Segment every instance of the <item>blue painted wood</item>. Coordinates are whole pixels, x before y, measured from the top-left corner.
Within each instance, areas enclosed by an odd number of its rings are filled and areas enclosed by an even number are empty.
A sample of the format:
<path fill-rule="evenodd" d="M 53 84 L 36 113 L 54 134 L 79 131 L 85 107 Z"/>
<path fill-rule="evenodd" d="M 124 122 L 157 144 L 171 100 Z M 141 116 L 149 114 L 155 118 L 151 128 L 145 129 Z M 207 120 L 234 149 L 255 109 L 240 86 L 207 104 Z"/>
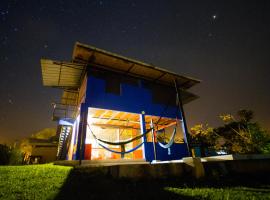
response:
<path fill-rule="evenodd" d="M 182 157 L 186 157 L 189 155 L 186 143 L 175 143 L 171 146 L 170 151 L 170 155 L 167 148 L 166 150 L 158 145 L 156 145 L 157 156 L 157 160 L 163 161 L 176 160 L 184 158 Z M 146 152 L 147 152 L 145 160 L 152 162 L 151 161 L 155 159 L 154 158 L 153 144 L 152 142 L 149 142 L 145 143 Z"/>
<path fill-rule="evenodd" d="M 146 133 L 145 118 L 144 112 L 143 111 L 141 115 L 140 113 L 140 125 L 141 133 Z M 143 145 L 142 149 L 143 147 L 143 158 L 146 158 L 146 152 L 145 143 L 147 140 L 146 136 L 145 134 L 142 138 Z"/>
<path fill-rule="evenodd" d="M 123 83 L 120 84 L 121 89 L 121 94 L 119 95 L 114 94 L 105 92 L 105 80 L 94 77 L 90 75 L 88 78 L 87 83 L 86 101 L 85 102 L 88 107 L 92 107 L 96 108 L 105 109 L 115 110 L 119 111 L 136 113 L 140 114 L 144 110 L 146 115 L 152 115 L 166 117 L 175 118 L 176 116 L 177 106 L 170 106 L 166 109 L 165 113 L 163 113 L 166 106 L 165 104 L 161 104 L 153 103 L 152 98 L 152 92 L 148 89 L 143 87 L 143 83 L 138 86 L 135 86 Z M 182 118 L 178 111 L 178 119 Z M 160 91 L 163 92 L 165 96 L 167 91 Z"/>
<path fill-rule="evenodd" d="M 181 119 L 181 114 L 176 106 L 170 106 L 163 104 L 157 104 L 152 101 L 152 91 L 144 87 L 143 80 L 136 86 L 123 83 L 120 84 L 120 88 L 121 94 L 117 95 L 112 93 L 105 93 L 105 80 L 95 77 L 90 74 L 87 81 L 87 87 L 85 105 L 86 107 L 90 107 L 102 109 L 106 109 L 141 114 L 143 110 L 146 115 L 151 115 L 158 116 Z M 156 150 L 157 152 L 157 160 L 173 160 L 188 156 L 188 150 L 186 144 L 173 144 L 170 149 L 170 153 L 168 155 L 168 149 L 164 149 L 158 145 Z M 153 146 L 152 142 L 145 142 L 144 146 L 145 158 L 148 161 L 152 161 L 154 158 Z M 165 94 L 166 96 L 166 91 L 159 91 Z M 168 108 L 165 110 L 166 106 Z"/>
<path fill-rule="evenodd" d="M 80 114 L 75 121 L 74 126 L 73 124 L 73 129 L 75 129 L 73 133 L 74 135 L 74 141 L 73 145 L 75 145 L 77 149 L 78 136 L 80 121 Z M 77 157 L 77 151 L 74 151 L 73 149 L 72 160 L 76 160 L 77 159 L 76 155 Z"/>
<path fill-rule="evenodd" d="M 195 158 L 196 157 L 201 157 L 201 152 L 200 147 L 194 147 Z"/>
<path fill-rule="evenodd" d="M 80 120 L 78 134 L 78 138 L 76 150 L 76 160 L 84 159 L 85 140 L 86 136 L 87 118 L 88 111 L 88 107 L 85 103 L 81 104 L 80 116 Z"/>

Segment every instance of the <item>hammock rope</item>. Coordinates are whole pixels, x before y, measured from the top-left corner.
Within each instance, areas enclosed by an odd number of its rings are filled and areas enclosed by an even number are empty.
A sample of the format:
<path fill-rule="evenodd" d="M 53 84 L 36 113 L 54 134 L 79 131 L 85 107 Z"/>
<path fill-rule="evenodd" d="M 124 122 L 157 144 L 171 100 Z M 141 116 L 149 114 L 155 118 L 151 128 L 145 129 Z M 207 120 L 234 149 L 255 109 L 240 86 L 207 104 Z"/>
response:
<path fill-rule="evenodd" d="M 172 135 L 169 142 L 166 144 L 162 144 L 162 143 L 158 141 L 159 146 L 160 146 L 165 149 L 168 149 L 168 153 L 171 154 L 169 153 L 170 151 L 170 147 L 173 145 L 176 134 L 177 122 L 178 118 L 177 120 L 177 113 L 179 109 L 177 105 L 175 116 L 176 116 L 175 122 L 176 121 L 175 127 Z M 158 130 L 158 125 L 157 124 L 157 128 Z M 158 133 L 160 131 L 157 131 L 157 132 Z M 164 129 L 163 129 L 164 131 L 166 130 Z M 178 104 L 179 106 L 179 101 Z"/>
<path fill-rule="evenodd" d="M 174 141 L 176 134 L 176 125 L 174 129 L 174 130 L 169 142 L 167 144 L 163 144 L 160 142 L 157 143 L 161 146 L 161 147 L 166 149 L 171 147 L 174 142 Z"/>
<path fill-rule="evenodd" d="M 103 143 L 110 145 L 124 145 L 132 142 L 141 138 L 149 133 L 153 128 L 151 128 L 144 133 L 131 139 L 123 141 L 117 142 L 113 142 L 107 141 L 97 138 L 97 137 L 93 132 L 90 127 L 88 123 L 87 124 L 87 125 L 90 130 L 90 131 L 95 139 Z"/>
<path fill-rule="evenodd" d="M 113 146 L 114 145 L 121 145 L 121 150 L 120 152 L 109 148 L 102 144 L 103 143 L 101 142 L 106 143 L 104 144 L 111 143 L 107 141 L 103 142 L 103 140 L 97 138 L 91 129 L 89 125 L 90 124 L 87 124 L 89 129 L 92 134 L 94 138 L 98 144 L 100 146 L 108 151 L 112 152 L 113 153 L 121 154 L 122 155 L 130 153 L 136 150 L 142 146 L 144 142 L 141 143 L 135 147 L 127 151 L 125 151 L 125 144 L 127 144 L 126 142 L 130 141 L 130 140 L 116 143 L 112 143 Z M 131 139 L 133 142 L 136 138 L 136 140 L 140 138 L 145 135 L 153 129 L 148 130 L 146 133 L 140 135 L 140 137 L 138 137 L 138 136 L 132 139 Z"/>
<path fill-rule="evenodd" d="M 125 151 L 125 145 L 141 138 L 145 136 L 155 128 L 153 127 L 152 127 L 145 132 L 140 135 L 133 138 L 125 141 L 115 142 L 106 141 L 98 138 L 93 132 L 90 127 L 88 123 L 87 124 L 87 125 L 90 131 L 94 138 L 100 146 L 107 150 L 111 152 L 116 153 L 123 155 L 127 153 L 128 153 L 132 152 L 136 150 L 144 144 L 144 142 L 141 143 L 132 149 L 128 151 Z M 102 144 L 102 143 L 110 145 L 120 145 L 121 147 L 121 152 L 113 150 L 109 148 Z M 170 144 L 174 142 L 174 139 L 176 131 L 176 127 L 175 126 L 175 130 L 170 142 L 168 144 L 164 145 L 159 143 L 159 145 L 164 146 L 166 146 L 162 148 L 168 148 L 173 144 Z M 156 123 L 158 126 L 158 124 L 162 118 L 162 116 L 168 108 L 169 104 L 169 100 L 167 104 L 165 107 Z"/>
<path fill-rule="evenodd" d="M 97 141 L 98 145 L 99 145 L 103 148 L 113 153 L 122 154 L 127 154 L 132 152 L 136 150 L 142 146 L 144 142 L 141 143 L 135 147 L 127 151 L 121 151 L 123 152 L 116 151 L 107 147 L 99 142 L 100 141 Z"/>

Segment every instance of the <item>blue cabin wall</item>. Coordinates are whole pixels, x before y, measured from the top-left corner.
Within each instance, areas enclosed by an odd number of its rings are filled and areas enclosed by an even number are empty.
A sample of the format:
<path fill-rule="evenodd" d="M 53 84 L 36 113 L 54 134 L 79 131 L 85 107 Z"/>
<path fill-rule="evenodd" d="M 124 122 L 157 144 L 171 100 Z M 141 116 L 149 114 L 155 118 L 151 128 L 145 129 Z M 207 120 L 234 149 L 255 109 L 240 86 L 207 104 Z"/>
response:
<path fill-rule="evenodd" d="M 161 161 L 176 160 L 182 159 L 183 157 L 187 157 L 189 153 L 188 152 L 187 146 L 186 143 L 174 143 L 170 148 L 170 152 L 169 154 L 168 149 L 162 148 L 157 142 L 156 144 L 156 159 Z M 146 160 L 149 161 L 151 161 L 155 159 L 154 155 L 153 144 L 152 142 L 146 142 L 145 145 L 145 151 L 147 152 L 146 156 Z"/>
<path fill-rule="evenodd" d="M 181 114 L 176 105 L 174 106 L 163 104 L 154 103 L 152 96 L 152 91 L 144 86 L 142 81 L 136 86 L 125 83 L 120 83 L 120 95 L 115 94 L 106 92 L 106 80 L 89 75 L 88 76 L 87 82 L 86 97 L 85 102 L 81 111 L 87 112 L 86 108 L 90 107 L 102 109 L 116 110 L 117 111 L 128 112 L 141 114 L 143 110 L 146 115 L 160 116 L 163 117 L 176 118 L 180 119 Z M 170 154 L 168 154 L 168 150 L 161 147 L 156 143 L 157 160 L 173 160 L 180 159 L 189 155 L 186 143 L 174 143 L 170 149 Z M 144 144 L 145 158 L 148 162 L 154 160 L 153 142 L 145 142 Z M 166 95 L 166 91 L 161 91 Z"/>
<path fill-rule="evenodd" d="M 161 104 L 153 103 L 152 96 L 152 92 L 148 89 L 143 86 L 143 83 L 138 86 L 135 86 L 124 83 L 120 83 L 120 95 L 115 94 L 111 93 L 106 93 L 105 88 L 106 83 L 104 79 L 97 78 L 90 75 L 89 77 L 88 75 L 86 97 L 85 104 L 89 107 L 114 110 L 126 112 L 138 113 L 139 115 L 143 110 L 146 115 L 150 115 L 166 117 L 173 118 L 177 117 L 179 120 L 180 116 L 179 110 L 177 113 L 177 106 L 168 106 L 165 104 Z M 166 96 L 166 91 L 162 91 Z"/>

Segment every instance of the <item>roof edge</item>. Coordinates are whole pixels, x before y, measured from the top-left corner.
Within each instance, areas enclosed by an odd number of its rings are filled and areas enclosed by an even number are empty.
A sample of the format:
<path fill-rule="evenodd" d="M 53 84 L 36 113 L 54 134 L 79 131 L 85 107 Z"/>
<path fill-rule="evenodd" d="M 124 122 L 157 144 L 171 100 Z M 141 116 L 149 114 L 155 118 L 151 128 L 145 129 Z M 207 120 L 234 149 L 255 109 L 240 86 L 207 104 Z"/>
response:
<path fill-rule="evenodd" d="M 72 56 L 72 60 L 74 60 L 75 55 L 75 50 L 76 46 L 80 46 L 98 52 L 111 56 L 119 58 L 126 61 L 135 63 L 153 69 L 163 71 L 169 74 L 176 76 L 181 77 L 192 80 L 193 81 L 200 84 L 201 80 L 191 77 L 185 75 L 181 75 L 163 68 L 159 67 L 158 67 L 154 65 L 139 61 L 139 60 L 134 59 L 130 58 L 114 53 L 96 47 L 86 44 L 76 41 L 74 46 Z"/>

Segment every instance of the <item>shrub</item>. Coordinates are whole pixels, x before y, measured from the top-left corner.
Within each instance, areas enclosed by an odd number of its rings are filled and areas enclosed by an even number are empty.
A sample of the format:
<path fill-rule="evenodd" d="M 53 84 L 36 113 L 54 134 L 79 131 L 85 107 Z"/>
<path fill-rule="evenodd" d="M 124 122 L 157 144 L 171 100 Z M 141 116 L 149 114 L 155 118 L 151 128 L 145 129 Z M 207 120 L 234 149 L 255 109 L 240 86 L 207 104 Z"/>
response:
<path fill-rule="evenodd" d="M 19 149 L 13 148 L 10 150 L 9 159 L 9 165 L 18 165 L 22 164 L 23 160 L 23 156 L 21 151 Z"/>
<path fill-rule="evenodd" d="M 10 149 L 7 145 L 1 144 L 0 145 L 0 165 L 7 165 L 9 162 L 9 153 Z"/>
<path fill-rule="evenodd" d="M 191 128 L 191 136 L 192 142 L 199 143 L 203 147 L 213 148 L 217 150 L 226 150 L 227 153 L 239 153 L 243 154 L 256 153 L 270 153 L 270 137 L 269 133 L 265 130 L 256 122 L 252 122 L 253 117 L 254 115 L 252 111 L 248 110 L 239 110 L 235 119 L 231 114 L 219 115 L 225 125 L 215 128 L 210 127 L 207 125 L 197 125 Z"/>
<path fill-rule="evenodd" d="M 1 144 L 0 145 L 0 165 L 17 165 L 22 164 L 22 162 L 23 158 L 22 153 L 19 149 L 8 147 L 7 145 Z"/>

